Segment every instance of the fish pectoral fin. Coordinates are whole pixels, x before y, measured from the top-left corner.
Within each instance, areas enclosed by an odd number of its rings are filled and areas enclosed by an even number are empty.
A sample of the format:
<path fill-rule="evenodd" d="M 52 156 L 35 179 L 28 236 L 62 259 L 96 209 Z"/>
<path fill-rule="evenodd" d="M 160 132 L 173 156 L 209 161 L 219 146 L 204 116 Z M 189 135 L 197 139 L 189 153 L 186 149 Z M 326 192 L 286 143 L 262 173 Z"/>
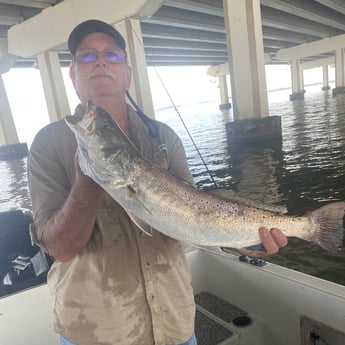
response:
<path fill-rule="evenodd" d="M 135 190 L 131 185 L 127 185 L 127 197 L 134 202 L 138 203 L 146 212 L 152 216 L 152 213 L 146 206 L 138 197 Z"/>
<path fill-rule="evenodd" d="M 128 214 L 131 219 L 137 227 L 145 233 L 150 236 L 152 236 L 152 227 L 137 216 L 132 212 L 127 211 Z M 135 190 L 132 185 L 128 185 L 127 188 L 127 197 L 135 202 L 137 202 L 145 211 L 151 215 L 152 215 L 151 211 L 147 208 L 143 202 L 138 198 Z"/>
<path fill-rule="evenodd" d="M 130 218 L 138 228 L 148 235 L 151 236 L 152 236 L 152 227 L 134 214 L 130 212 L 127 211 L 128 214 Z"/>

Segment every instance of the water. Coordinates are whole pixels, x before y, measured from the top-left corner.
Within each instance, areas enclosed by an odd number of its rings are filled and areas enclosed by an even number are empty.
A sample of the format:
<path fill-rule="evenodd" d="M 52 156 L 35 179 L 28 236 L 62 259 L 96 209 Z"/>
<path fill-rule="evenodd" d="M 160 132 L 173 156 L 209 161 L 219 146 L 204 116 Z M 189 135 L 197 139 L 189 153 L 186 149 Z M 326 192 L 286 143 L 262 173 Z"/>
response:
<path fill-rule="evenodd" d="M 330 92 L 306 92 L 304 100 L 288 102 L 288 92 L 278 93 L 270 93 L 270 115 L 281 115 L 283 140 L 273 145 L 228 146 L 225 128 L 225 123 L 233 119 L 231 110 L 229 113 L 218 111 L 218 103 L 202 103 L 194 105 L 178 107 L 180 113 L 210 170 L 218 186 L 222 188 L 230 188 L 253 199 L 286 206 L 291 214 L 302 214 L 330 201 L 345 200 L 345 177 L 344 172 L 345 154 L 345 95 L 332 96 Z M 291 239 L 288 246 L 269 259 L 272 262 L 341 284 L 345 285 L 345 251 L 339 254 L 329 254 L 315 246 L 298 239 Z M 2 186 L 0 197 L 0 210 L 12 208 L 20 208 L 26 211 L 31 209 L 27 185 L 26 160 L 9 162 L 0 162 L 0 182 Z M 201 162 L 174 108 L 166 108 L 156 113 L 158 119 L 170 125 L 178 134 L 184 143 L 190 168 L 198 187 L 204 189 L 213 189 L 214 185 Z"/>
<path fill-rule="evenodd" d="M 288 93 L 283 101 L 270 103 L 270 114 L 281 116 L 283 141 L 270 145 L 228 146 L 224 123 L 232 119 L 232 112 L 226 113 L 217 110 L 217 105 L 208 103 L 179 108 L 180 113 L 210 170 L 218 186 L 224 188 L 230 188 L 253 199 L 285 206 L 289 209 L 288 214 L 302 214 L 331 201 L 345 200 L 345 95 L 333 97 L 331 92 L 318 92 L 306 93 L 304 100 L 288 101 Z M 291 239 L 288 246 L 275 255 L 270 257 L 269 261 L 341 284 L 345 285 L 345 250 L 339 254 L 330 254 L 317 247 L 298 239 Z M 190 167 L 199 188 L 212 189 L 214 185 L 208 175 L 176 113 L 171 109 L 164 109 L 157 114 L 157 118 L 169 124 L 177 132 L 184 142 Z"/>
<path fill-rule="evenodd" d="M 31 203 L 30 196 L 28 190 L 27 163 L 26 157 L 25 159 L 9 161 L 0 161 L 0 183 L 1 187 L 0 192 L 0 211 L 4 211 L 14 209 L 20 209 L 24 212 L 31 212 Z"/>

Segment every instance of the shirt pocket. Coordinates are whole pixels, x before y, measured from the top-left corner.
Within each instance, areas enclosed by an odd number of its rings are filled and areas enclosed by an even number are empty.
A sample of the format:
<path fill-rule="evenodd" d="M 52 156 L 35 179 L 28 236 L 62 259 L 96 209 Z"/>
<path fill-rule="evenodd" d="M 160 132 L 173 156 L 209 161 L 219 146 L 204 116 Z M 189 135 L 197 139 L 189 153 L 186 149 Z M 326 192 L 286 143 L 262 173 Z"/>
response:
<path fill-rule="evenodd" d="M 121 218 L 126 216 L 123 210 L 110 196 L 106 195 L 103 203 L 97 214 L 96 222 L 90 242 L 90 249 L 96 249 L 118 245 L 123 241 L 125 228 L 124 230 L 123 222 L 121 222 Z"/>

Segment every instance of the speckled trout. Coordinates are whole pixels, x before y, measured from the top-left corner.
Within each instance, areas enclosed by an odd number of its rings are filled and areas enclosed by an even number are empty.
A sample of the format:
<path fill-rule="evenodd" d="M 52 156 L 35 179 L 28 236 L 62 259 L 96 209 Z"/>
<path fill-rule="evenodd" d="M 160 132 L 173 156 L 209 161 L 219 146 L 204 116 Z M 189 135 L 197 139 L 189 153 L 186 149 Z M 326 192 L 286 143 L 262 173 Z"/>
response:
<path fill-rule="evenodd" d="M 331 252 L 336 252 L 341 249 L 344 233 L 343 221 L 345 210 L 345 202 L 336 202 L 328 204 L 303 216 L 290 216 L 276 212 L 275 208 L 255 203 L 235 195 L 228 199 L 198 190 L 193 186 L 146 160 L 109 114 L 89 101 L 88 109 L 82 117 L 68 116 L 65 121 L 75 134 L 78 146 L 79 163 L 82 171 L 96 182 L 120 204 L 139 228 L 145 232 L 154 236 L 154 231 L 159 231 L 170 237 L 192 244 L 203 246 L 215 246 L 237 248 L 250 247 L 259 243 L 258 229 L 262 226 L 270 228 L 276 227 L 282 230 L 286 236 L 297 237 L 314 243 Z"/>

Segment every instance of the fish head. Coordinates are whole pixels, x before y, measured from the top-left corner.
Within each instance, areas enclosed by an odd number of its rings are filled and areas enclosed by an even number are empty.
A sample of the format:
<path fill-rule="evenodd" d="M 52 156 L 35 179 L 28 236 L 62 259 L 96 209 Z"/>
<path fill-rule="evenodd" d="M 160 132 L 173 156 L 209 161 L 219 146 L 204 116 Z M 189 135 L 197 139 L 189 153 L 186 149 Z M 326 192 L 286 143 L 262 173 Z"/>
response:
<path fill-rule="evenodd" d="M 70 128 L 74 133 L 76 138 L 78 149 L 77 149 L 81 170 L 87 175 L 96 180 L 96 176 L 100 176 L 104 177 L 103 183 L 111 178 L 113 182 L 121 178 L 129 172 L 124 170 L 130 159 L 132 144 L 126 135 L 110 115 L 106 111 L 99 107 L 90 100 L 86 110 L 82 115 L 67 116 L 65 121 Z"/>
<path fill-rule="evenodd" d="M 124 134 L 118 125 L 107 112 L 91 101 L 89 101 L 85 112 L 81 115 L 67 116 L 65 120 L 67 124 L 74 133 L 77 139 L 78 147 L 81 147 L 90 152 L 93 152 L 98 154 L 102 152 L 102 156 L 108 156 L 119 148 L 123 148 L 124 142 L 123 138 Z"/>

